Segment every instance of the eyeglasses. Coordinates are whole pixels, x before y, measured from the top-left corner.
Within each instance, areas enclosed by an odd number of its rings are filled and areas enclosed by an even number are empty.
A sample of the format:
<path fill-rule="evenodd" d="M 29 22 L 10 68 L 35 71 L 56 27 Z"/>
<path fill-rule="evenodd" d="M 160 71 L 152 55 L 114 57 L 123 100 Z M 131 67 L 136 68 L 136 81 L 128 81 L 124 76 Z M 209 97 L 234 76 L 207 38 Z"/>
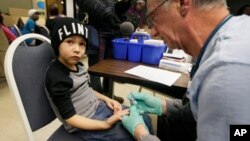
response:
<path fill-rule="evenodd" d="M 139 5 L 144 5 L 146 3 L 140 2 L 136 3 Z"/>
<path fill-rule="evenodd" d="M 147 21 L 149 27 L 153 27 L 153 22 L 151 18 L 151 14 L 152 16 L 164 3 L 165 5 L 165 1 L 166 2 L 169 0 L 165 0 L 160 4 L 155 8 L 155 9 L 148 13 L 146 17 L 145 18 L 146 22 Z"/>

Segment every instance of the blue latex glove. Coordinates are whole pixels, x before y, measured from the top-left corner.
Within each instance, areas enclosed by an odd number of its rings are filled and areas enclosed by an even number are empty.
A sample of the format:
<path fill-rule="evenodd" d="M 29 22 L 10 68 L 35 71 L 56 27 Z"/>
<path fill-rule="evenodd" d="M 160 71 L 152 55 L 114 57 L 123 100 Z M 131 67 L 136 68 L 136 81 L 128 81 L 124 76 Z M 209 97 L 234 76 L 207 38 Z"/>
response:
<path fill-rule="evenodd" d="M 130 133 L 131 134 L 134 136 L 135 129 L 138 124 L 143 124 L 147 130 L 148 130 L 147 126 L 145 124 L 142 116 L 140 115 L 138 110 L 137 107 L 132 105 L 130 108 L 130 112 L 129 116 L 124 116 L 122 119 L 122 123 L 123 125 Z"/>
<path fill-rule="evenodd" d="M 131 105 L 136 105 L 136 106 L 138 109 L 140 113 L 144 113 L 144 112 L 153 114 L 160 115 L 158 116 L 162 115 L 162 103 L 161 99 L 150 95 L 136 92 L 134 92 L 128 95 L 128 99 L 130 100 Z"/>

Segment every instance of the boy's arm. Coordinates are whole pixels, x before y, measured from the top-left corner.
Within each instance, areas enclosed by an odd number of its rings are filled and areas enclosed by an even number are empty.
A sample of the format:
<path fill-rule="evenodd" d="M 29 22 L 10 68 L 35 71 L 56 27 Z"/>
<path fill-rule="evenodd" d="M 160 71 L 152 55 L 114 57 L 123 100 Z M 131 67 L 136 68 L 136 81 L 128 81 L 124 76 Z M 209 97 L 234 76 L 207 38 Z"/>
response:
<path fill-rule="evenodd" d="M 111 98 L 108 97 L 94 90 L 93 90 L 95 94 L 96 94 L 98 98 L 104 101 L 107 101 L 111 99 Z"/>
<path fill-rule="evenodd" d="M 66 120 L 67 123 L 72 126 L 80 129 L 89 130 L 105 130 L 110 128 L 118 121 L 122 120 L 122 117 L 129 114 L 129 109 L 125 109 L 127 110 L 119 111 L 117 112 L 106 120 L 105 121 L 97 120 L 90 119 L 76 114 L 71 117 L 67 119 Z"/>
<path fill-rule="evenodd" d="M 95 120 L 91 119 L 75 114 L 75 115 L 67 119 L 66 120 L 67 123 L 72 126 L 80 129 L 91 130 L 103 130 L 108 129 L 113 125 L 109 123 L 108 123 L 107 119 L 106 121 Z"/>

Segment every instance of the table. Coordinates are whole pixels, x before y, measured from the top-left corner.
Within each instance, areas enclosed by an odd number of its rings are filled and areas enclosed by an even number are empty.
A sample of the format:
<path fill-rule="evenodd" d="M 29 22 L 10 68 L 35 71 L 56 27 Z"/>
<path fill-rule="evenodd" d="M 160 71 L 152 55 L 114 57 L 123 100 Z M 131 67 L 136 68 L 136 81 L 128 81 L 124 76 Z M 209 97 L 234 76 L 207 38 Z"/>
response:
<path fill-rule="evenodd" d="M 107 59 L 105 59 L 96 64 L 92 66 L 88 69 L 89 74 L 93 75 L 97 75 L 97 76 L 109 78 L 109 92 L 106 96 L 112 97 L 113 91 L 113 82 L 126 83 L 128 83 L 142 86 L 159 92 L 177 98 L 182 98 L 183 95 L 186 91 L 189 79 L 188 75 L 182 74 L 181 77 L 170 87 L 168 86 L 160 83 L 151 81 L 143 78 L 123 72 L 139 65 L 144 65 L 158 68 L 158 66 L 153 66 L 140 63 L 131 62 L 123 60 Z"/>

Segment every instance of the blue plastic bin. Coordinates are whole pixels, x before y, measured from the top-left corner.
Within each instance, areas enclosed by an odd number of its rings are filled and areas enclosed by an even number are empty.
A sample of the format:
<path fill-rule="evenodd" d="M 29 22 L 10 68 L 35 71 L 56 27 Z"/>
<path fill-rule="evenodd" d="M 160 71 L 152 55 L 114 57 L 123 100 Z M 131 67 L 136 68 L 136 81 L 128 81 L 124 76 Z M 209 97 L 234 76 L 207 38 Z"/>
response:
<path fill-rule="evenodd" d="M 141 57 L 142 47 L 144 40 L 151 39 L 151 38 L 150 34 L 142 32 L 133 32 L 135 33 L 131 34 L 130 39 L 137 39 L 138 41 L 138 43 L 129 43 L 128 46 L 128 61 L 136 62 L 140 62 L 141 61 Z"/>
<path fill-rule="evenodd" d="M 146 64 L 157 65 L 159 65 L 159 62 L 162 57 L 164 52 L 165 52 L 167 47 L 165 45 L 163 46 L 157 46 L 145 44 L 143 44 L 142 49 L 142 62 Z"/>
<path fill-rule="evenodd" d="M 128 48 L 128 61 L 136 62 L 140 62 L 141 60 L 141 55 L 142 45 L 144 44 L 138 43 L 129 43 Z"/>
<path fill-rule="evenodd" d="M 151 39 L 151 38 L 150 34 L 141 32 L 133 32 L 135 33 L 131 34 L 130 39 L 138 39 L 138 43 L 143 43 L 144 40 Z"/>
<path fill-rule="evenodd" d="M 127 58 L 127 51 L 129 40 L 124 38 L 119 38 L 112 40 L 113 46 L 113 56 L 115 59 L 126 60 Z"/>
<path fill-rule="evenodd" d="M 147 64 L 158 65 L 161 58 L 162 58 L 163 52 L 165 52 L 166 48 L 166 46 L 157 46 L 153 45 L 143 44 L 144 40 L 151 39 L 151 37 L 148 33 L 138 32 L 134 32 L 130 37 L 130 39 L 123 38 L 119 38 L 112 40 L 113 46 L 113 57 L 116 59 L 126 60 L 134 62 L 142 62 Z M 138 39 L 138 43 L 133 43 L 128 41 L 131 39 Z"/>

